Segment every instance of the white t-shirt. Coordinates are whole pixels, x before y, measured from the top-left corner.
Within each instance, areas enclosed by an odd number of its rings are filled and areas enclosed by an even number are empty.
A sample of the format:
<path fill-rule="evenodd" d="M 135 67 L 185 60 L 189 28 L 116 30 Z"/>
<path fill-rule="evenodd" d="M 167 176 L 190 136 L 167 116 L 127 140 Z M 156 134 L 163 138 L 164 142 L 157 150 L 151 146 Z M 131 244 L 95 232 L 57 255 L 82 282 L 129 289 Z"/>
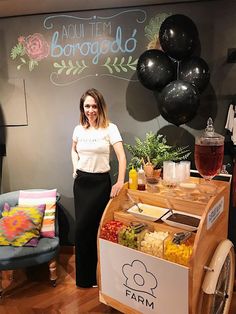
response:
<path fill-rule="evenodd" d="M 112 145 L 123 140 L 118 129 L 116 125 L 110 122 L 108 128 L 100 128 L 98 129 L 91 127 L 88 130 L 81 125 L 77 125 L 74 130 L 72 140 L 78 143 L 76 147 L 78 154 L 79 158 L 77 168 L 82 171 L 93 173 L 102 173 L 110 171 L 109 157 L 110 159 L 110 145 Z"/>

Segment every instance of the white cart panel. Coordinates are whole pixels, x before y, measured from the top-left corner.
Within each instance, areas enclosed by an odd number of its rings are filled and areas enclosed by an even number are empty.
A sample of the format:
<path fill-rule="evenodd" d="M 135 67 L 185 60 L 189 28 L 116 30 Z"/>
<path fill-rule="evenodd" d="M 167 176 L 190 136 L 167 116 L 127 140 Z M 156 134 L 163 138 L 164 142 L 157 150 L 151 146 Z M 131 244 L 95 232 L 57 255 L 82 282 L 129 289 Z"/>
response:
<path fill-rule="evenodd" d="M 189 306 L 188 302 L 189 296 L 188 290 L 189 276 L 189 268 L 169 262 L 117 244 L 99 238 L 100 254 L 101 288 L 102 293 L 142 313 L 150 314 L 188 314 Z"/>

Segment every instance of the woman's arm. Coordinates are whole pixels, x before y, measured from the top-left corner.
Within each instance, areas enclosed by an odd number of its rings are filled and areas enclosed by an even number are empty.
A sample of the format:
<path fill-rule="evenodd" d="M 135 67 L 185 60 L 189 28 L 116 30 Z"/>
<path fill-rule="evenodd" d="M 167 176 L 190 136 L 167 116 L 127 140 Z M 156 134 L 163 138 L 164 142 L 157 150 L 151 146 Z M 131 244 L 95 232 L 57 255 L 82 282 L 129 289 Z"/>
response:
<path fill-rule="evenodd" d="M 111 193 L 110 197 L 114 197 L 118 195 L 120 191 L 123 186 L 125 178 L 126 168 L 126 158 L 122 142 L 118 142 L 113 145 L 114 150 L 118 160 L 119 165 L 118 170 L 118 175 L 117 182 L 112 186 Z"/>
<path fill-rule="evenodd" d="M 76 176 L 76 174 L 78 159 L 78 155 L 76 147 L 77 143 L 78 142 L 74 141 L 72 143 L 71 155 L 73 168 L 73 178 L 77 177 Z"/>

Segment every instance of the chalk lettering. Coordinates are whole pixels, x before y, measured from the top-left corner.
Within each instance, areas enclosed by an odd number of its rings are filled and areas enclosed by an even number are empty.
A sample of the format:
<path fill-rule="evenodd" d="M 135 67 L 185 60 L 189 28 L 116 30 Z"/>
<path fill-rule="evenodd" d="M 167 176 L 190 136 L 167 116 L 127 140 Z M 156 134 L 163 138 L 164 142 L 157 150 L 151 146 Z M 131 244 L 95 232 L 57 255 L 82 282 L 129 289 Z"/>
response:
<path fill-rule="evenodd" d="M 107 23 L 99 22 L 90 22 L 89 25 L 91 25 L 91 33 L 92 37 L 96 37 L 110 35 L 111 33 L 111 22 Z"/>
<path fill-rule="evenodd" d="M 80 25 L 74 24 L 70 24 L 66 27 L 64 24 L 62 27 L 62 31 L 61 36 L 62 40 L 65 39 L 69 39 L 84 38 L 85 34 L 84 29 L 84 24 L 78 24 Z"/>
<path fill-rule="evenodd" d="M 131 37 L 126 40 L 122 38 L 122 30 L 119 25 L 116 30 L 116 35 L 114 40 L 109 40 L 109 39 L 89 41 L 79 42 L 76 43 L 63 45 L 59 43 L 59 31 L 54 32 L 52 37 L 51 48 L 51 56 L 58 58 L 64 56 L 69 57 L 73 57 L 78 53 L 84 56 L 89 56 L 89 55 L 93 56 L 92 63 L 97 64 L 101 55 L 104 55 L 110 52 L 115 54 L 119 52 L 124 53 L 132 53 L 136 48 L 137 43 L 137 39 L 135 37 L 137 32 L 138 31 L 134 30 Z M 63 36 L 69 36 L 68 28 L 66 32 L 65 28 L 64 31 Z"/>
<path fill-rule="evenodd" d="M 101 22 L 97 22 L 96 24 L 95 33 L 96 38 L 97 37 L 105 35 L 103 29 L 104 28 L 100 26 L 103 26 L 103 23 Z"/>
<path fill-rule="evenodd" d="M 101 47 L 101 54 L 107 54 L 109 52 L 110 48 L 110 41 L 108 40 L 103 40 Z"/>
<path fill-rule="evenodd" d="M 64 38 L 68 38 L 69 36 L 67 30 L 67 29 L 63 24 L 62 29 L 62 35 L 61 36 L 63 41 Z"/>
<path fill-rule="evenodd" d="M 136 35 L 137 31 L 136 28 L 133 32 L 132 37 L 128 39 L 125 43 L 125 51 L 128 52 L 133 52 L 133 47 L 136 46 L 136 39 L 134 38 Z M 130 48 L 128 48 L 128 45 L 130 45 Z"/>
<path fill-rule="evenodd" d="M 90 49 L 91 49 L 90 46 L 91 48 L 91 43 L 87 42 L 85 42 L 81 44 L 79 49 L 79 43 L 78 45 L 79 50 L 80 48 L 80 53 L 85 56 L 89 55 Z"/>
<path fill-rule="evenodd" d="M 68 44 L 64 46 L 64 56 L 69 56 L 74 53 L 74 51 L 75 47 L 72 45 Z"/>
<path fill-rule="evenodd" d="M 105 23 L 103 24 L 103 28 L 104 34 L 109 35 L 111 35 L 111 22 L 107 23 Z"/>
<path fill-rule="evenodd" d="M 59 32 L 57 31 L 55 32 L 54 33 L 52 38 L 51 49 L 51 56 L 54 57 L 58 57 L 62 56 L 62 55 L 64 51 L 64 50 L 61 45 L 57 44 L 57 41 L 59 36 Z"/>

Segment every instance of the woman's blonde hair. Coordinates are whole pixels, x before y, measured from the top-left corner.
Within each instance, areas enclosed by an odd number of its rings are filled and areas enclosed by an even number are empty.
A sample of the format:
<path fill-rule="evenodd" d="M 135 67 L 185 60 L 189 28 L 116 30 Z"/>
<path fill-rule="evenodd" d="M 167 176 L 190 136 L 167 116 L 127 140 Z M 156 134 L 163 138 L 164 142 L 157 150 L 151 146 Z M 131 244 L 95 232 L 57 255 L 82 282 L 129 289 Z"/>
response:
<path fill-rule="evenodd" d="M 81 96 L 80 103 L 80 113 L 81 111 L 80 118 L 81 125 L 88 129 L 90 125 L 84 111 L 84 102 L 87 96 L 91 96 L 95 101 L 97 105 L 98 109 L 98 117 L 96 121 L 96 128 L 105 128 L 108 126 L 109 122 L 107 111 L 107 107 L 103 96 L 99 91 L 93 88 L 86 90 L 86 92 Z"/>

